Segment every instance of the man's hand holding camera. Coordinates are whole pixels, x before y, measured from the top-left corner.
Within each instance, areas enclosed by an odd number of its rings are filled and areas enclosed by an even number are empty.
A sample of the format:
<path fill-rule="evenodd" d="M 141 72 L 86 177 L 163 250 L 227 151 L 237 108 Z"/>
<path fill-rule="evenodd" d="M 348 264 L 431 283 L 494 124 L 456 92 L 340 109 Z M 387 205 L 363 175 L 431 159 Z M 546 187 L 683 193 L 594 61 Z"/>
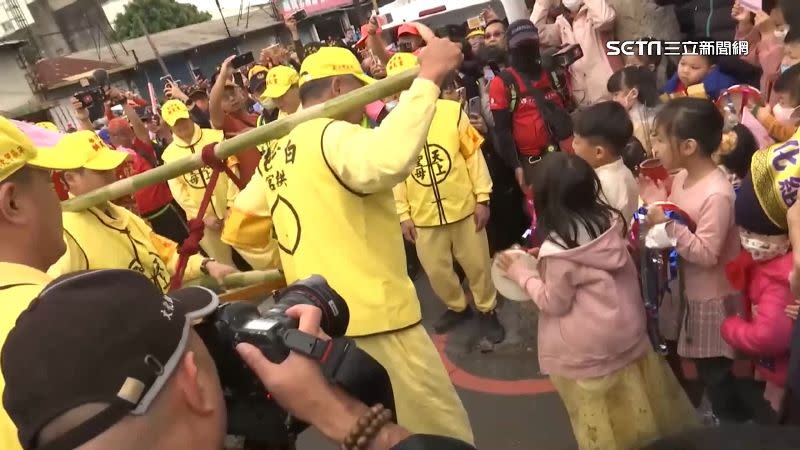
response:
<path fill-rule="evenodd" d="M 333 442 L 341 443 L 356 424 L 368 407 L 330 384 L 325 378 L 317 362 L 293 352 L 280 364 L 271 363 L 256 347 L 242 342 L 237 346 L 237 350 L 242 358 L 253 371 L 278 403 L 295 417 L 314 426 Z M 322 313 L 319 308 L 309 305 L 297 305 L 288 309 L 285 314 L 299 321 L 298 329 L 304 333 L 324 339 L 330 339 L 320 328 Z M 376 437 L 372 448 L 387 449 L 409 436 L 408 432 L 397 426 L 389 424 Z"/>

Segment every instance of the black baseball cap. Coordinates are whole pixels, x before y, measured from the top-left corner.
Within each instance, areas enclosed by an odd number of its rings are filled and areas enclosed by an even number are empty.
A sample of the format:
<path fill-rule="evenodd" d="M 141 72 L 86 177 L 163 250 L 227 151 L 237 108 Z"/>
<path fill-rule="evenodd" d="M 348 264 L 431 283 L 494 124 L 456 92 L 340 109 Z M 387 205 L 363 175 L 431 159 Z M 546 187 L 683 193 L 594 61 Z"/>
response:
<path fill-rule="evenodd" d="M 524 43 L 529 42 L 527 43 L 539 42 L 539 37 L 538 30 L 531 20 L 521 19 L 510 24 L 507 30 L 508 43 L 509 47 L 516 47 Z"/>
<path fill-rule="evenodd" d="M 98 270 L 77 272 L 58 278 L 49 284 L 18 318 L 3 347 L 0 362 L 6 385 L 3 395 L 4 407 L 17 427 L 23 449 L 52 450 L 72 449 L 93 439 L 128 415 L 142 415 L 146 412 L 178 365 L 186 349 L 192 323 L 214 312 L 219 302 L 217 295 L 203 287 L 188 287 L 164 294 L 147 278 L 138 272 L 126 270 Z M 91 403 L 108 404 L 108 408 L 44 446 L 36 445 L 40 431 L 51 421 L 74 408 Z"/>

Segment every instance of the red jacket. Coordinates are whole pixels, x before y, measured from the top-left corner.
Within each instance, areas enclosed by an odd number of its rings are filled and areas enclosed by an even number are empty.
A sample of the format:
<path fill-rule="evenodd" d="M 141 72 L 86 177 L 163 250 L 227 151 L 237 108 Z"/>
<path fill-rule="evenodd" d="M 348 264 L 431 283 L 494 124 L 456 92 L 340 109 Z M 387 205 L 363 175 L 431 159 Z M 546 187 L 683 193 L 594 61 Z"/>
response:
<path fill-rule="evenodd" d="M 744 293 L 746 316 L 750 316 L 751 306 L 758 306 L 756 315 L 749 319 L 738 317 L 730 317 L 724 321 L 721 330 L 723 338 L 733 347 L 753 356 L 757 363 L 756 370 L 764 379 L 780 386 L 786 385 L 789 356 L 789 351 L 793 322 L 785 313 L 785 307 L 793 303 L 793 297 L 789 288 L 788 277 L 793 265 L 791 252 L 778 258 L 762 262 L 754 262 L 747 251 L 742 250 L 743 254 L 725 268 L 732 285 Z"/>

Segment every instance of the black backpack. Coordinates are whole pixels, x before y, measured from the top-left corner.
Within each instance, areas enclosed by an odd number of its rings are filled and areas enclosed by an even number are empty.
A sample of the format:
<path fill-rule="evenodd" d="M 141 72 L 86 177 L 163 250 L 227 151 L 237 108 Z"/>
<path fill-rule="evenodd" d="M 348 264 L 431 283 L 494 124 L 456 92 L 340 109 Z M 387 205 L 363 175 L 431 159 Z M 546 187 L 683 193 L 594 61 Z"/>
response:
<path fill-rule="evenodd" d="M 519 73 L 520 77 L 526 85 L 527 95 L 533 99 L 548 130 L 552 141 L 557 150 L 559 142 L 572 136 L 573 132 L 572 118 L 566 109 L 547 99 L 542 91 L 534 86 L 530 79 Z M 509 91 L 510 96 L 509 101 L 510 109 L 513 114 L 516 110 L 519 103 L 520 92 L 516 77 L 507 70 L 503 70 L 498 75 L 501 79 Z"/>

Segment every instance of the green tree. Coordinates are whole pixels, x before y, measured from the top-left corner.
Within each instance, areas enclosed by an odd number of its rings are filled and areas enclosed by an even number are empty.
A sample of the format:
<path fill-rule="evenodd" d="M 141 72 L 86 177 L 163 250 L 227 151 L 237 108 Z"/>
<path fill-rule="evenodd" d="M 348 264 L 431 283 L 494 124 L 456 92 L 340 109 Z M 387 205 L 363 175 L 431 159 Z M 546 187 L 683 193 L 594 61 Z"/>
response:
<path fill-rule="evenodd" d="M 200 12 L 195 5 L 178 3 L 174 0 L 134 0 L 125 6 L 124 12 L 117 15 L 114 22 L 115 31 L 119 39 L 129 39 L 145 35 L 140 22 L 144 23 L 149 33 L 153 33 L 185 26 L 206 21 L 211 19 L 211 15 L 206 12 Z"/>

